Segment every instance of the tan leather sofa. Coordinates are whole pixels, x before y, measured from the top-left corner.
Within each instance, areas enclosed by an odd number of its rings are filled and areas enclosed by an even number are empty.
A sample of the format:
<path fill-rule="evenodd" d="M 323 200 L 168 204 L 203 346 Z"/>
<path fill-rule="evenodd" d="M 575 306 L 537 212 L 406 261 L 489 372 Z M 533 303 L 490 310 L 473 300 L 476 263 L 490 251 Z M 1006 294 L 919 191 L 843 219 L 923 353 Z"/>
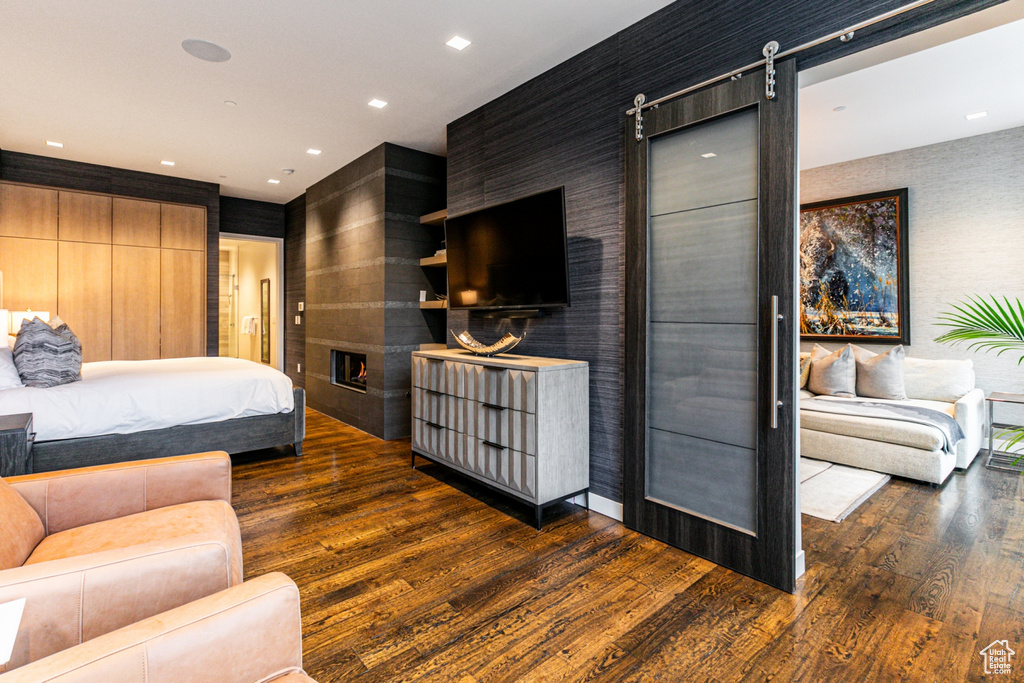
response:
<path fill-rule="evenodd" d="M 0 603 L 23 598 L 27 600 L 9 670 L 230 587 L 242 582 L 241 540 L 237 520 L 231 506 L 231 463 L 226 453 L 215 452 L 0 479 Z"/>
<path fill-rule="evenodd" d="M 302 651 L 299 594 L 295 585 L 284 573 L 266 575 L 97 638 L 0 676 L 1 683 L 164 683 L 215 681 L 219 683 L 252 683 L 256 681 L 277 681 L 281 683 L 304 683 L 312 681 L 302 670 Z"/>

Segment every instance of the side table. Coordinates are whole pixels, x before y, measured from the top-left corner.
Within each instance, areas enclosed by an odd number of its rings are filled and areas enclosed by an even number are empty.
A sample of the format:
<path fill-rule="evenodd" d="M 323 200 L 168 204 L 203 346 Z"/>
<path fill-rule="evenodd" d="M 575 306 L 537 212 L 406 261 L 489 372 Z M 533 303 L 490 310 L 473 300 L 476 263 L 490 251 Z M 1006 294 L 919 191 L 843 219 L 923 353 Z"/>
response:
<path fill-rule="evenodd" d="M 33 426 L 31 413 L 0 416 L 0 477 L 15 476 L 33 473 L 32 446 L 35 435 L 32 431 Z"/>
<path fill-rule="evenodd" d="M 1019 426 L 994 422 L 994 407 L 996 403 L 1024 405 L 1024 394 L 1020 394 L 1005 392 L 992 392 L 986 399 L 988 411 L 988 456 L 986 462 L 986 468 L 1009 471 L 1018 473 L 1024 471 L 1024 460 L 1014 465 L 1013 462 L 1019 458 L 1024 457 L 1024 450 L 1017 452 L 997 451 L 994 447 L 995 431 Z"/>

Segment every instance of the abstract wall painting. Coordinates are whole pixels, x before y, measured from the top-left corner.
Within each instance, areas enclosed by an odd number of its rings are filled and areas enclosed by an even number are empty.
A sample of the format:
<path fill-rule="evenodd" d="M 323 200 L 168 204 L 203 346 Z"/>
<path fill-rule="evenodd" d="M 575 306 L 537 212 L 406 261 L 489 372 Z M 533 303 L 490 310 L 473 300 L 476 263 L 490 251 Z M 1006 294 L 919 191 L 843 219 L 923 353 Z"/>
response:
<path fill-rule="evenodd" d="M 805 340 L 841 341 L 882 341 L 910 344 L 910 317 L 909 302 L 907 188 L 801 205 L 800 232 L 801 337 Z"/>

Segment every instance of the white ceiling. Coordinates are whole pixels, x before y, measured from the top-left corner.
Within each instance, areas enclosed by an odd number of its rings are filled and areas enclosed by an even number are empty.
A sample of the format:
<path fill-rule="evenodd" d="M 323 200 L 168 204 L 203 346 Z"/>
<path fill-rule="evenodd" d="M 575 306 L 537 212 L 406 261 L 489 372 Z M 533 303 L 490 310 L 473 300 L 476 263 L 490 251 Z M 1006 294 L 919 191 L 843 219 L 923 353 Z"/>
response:
<path fill-rule="evenodd" d="M 511 2 L 395 0 L 296 0 L 274 3 L 239 0 L 152 2 L 145 0 L 2 0 L 0 8 L 0 148 L 218 183 L 223 194 L 282 203 L 299 195 L 304 189 L 384 141 L 443 154 L 446 124 L 669 4 L 670 0 L 515 0 Z M 209 40 L 228 49 L 233 57 L 225 63 L 203 62 L 185 53 L 180 42 L 190 38 Z M 457 33 L 473 43 L 461 53 L 443 43 Z M 389 102 L 382 111 L 366 106 L 372 97 Z M 45 146 L 45 139 L 65 143 L 61 150 Z M 305 153 L 310 147 L 324 150 L 318 158 Z M 159 164 L 163 159 L 176 162 L 173 170 Z M 283 168 L 295 168 L 294 176 L 282 175 Z"/>
<path fill-rule="evenodd" d="M 1020 126 L 1024 126 L 1024 0 L 1012 1 L 950 24 L 802 72 L 799 106 L 800 168 L 811 168 Z M 987 110 L 988 116 L 968 122 L 964 115 Z M 837 106 L 847 107 L 841 112 L 832 111 Z"/>

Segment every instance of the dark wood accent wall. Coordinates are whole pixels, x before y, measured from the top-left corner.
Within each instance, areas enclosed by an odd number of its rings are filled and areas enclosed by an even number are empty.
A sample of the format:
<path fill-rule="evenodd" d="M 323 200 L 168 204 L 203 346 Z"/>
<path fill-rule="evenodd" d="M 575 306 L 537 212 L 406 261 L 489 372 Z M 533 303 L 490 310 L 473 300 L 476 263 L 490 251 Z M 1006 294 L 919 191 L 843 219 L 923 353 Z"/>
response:
<path fill-rule="evenodd" d="M 220 196 L 220 232 L 262 237 L 286 238 L 286 205 L 232 197 Z"/>
<path fill-rule="evenodd" d="M 297 387 L 304 387 L 305 367 L 305 344 L 306 314 L 298 311 L 298 303 L 306 301 L 306 261 L 305 257 L 306 223 L 306 195 L 304 194 L 285 204 L 285 310 L 283 323 L 285 332 L 284 357 L 285 372 Z M 295 324 L 296 315 L 300 316 L 301 324 Z"/>
<path fill-rule="evenodd" d="M 448 125 L 448 212 L 454 215 L 561 185 L 566 187 L 566 201 L 572 307 L 546 318 L 523 323 L 470 318 L 464 313 L 449 313 L 449 326 L 457 331 L 467 328 L 482 341 L 495 340 L 506 328 L 529 333 L 519 349 L 522 353 L 585 360 L 591 362 L 591 486 L 595 494 L 622 501 L 623 286 L 624 175 L 622 130 L 635 94 L 644 92 L 648 101 L 759 59 L 763 45 L 774 38 L 784 50 L 906 3 L 889 1 L 838 0 L 826 3 L 805 0 L 743 1 L 715 5 L 697 0 L 680 0 Z M 851 43 L 833 41 L 801 56 L 800 67 L 809 66 L 899 37 L 999 3 L 994 0 L 938 0 L 922 9 L 858 33 Z"/>
<path fill-rule="evenodd" d="M 306 227 L 306 359 L 305 386 L 311 407 L 386 440 L 408 435 L 411 429 L 410 398 L 410 353 L 423 343 L 435 340 L 445 316 L 419 310 L 419 290 L 429 288 L 418 258 L 434 254 L 437 237 L 418 224 L 419 216 L 439 208 L 444 202 L 444 158 L 384 143 L 306 190 Z M 330 384 L 330 353 L 331 349 L 366 353 L 368 369 L 367 394 L 363 394 Z"/>
<path fill-rule="evenodd" d="M 53 187 L 118 195 L 165 202 L 173 202 L 205 206 L 207 210 L 207 322 L 206 348 L 207 355 L 216 356 L 218 352 L 218 247 L 220 216 L 219 185 L 173 177 L 8 151 L 0 151 L 0 179 Z"/>

